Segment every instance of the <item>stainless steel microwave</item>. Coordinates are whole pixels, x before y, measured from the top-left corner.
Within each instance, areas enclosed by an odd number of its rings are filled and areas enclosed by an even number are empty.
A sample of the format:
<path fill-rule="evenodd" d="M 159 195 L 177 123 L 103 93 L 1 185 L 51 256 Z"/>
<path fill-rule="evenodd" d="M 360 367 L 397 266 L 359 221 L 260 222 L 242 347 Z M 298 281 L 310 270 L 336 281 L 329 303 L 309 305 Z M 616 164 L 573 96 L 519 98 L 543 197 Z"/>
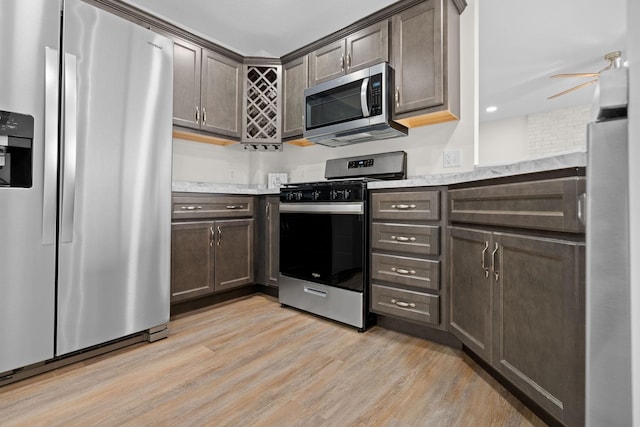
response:
<path fill-rule="evenodd" d="M 392 68 L 386 63 L 380 63 L 365 69 L 351 73 L 317 85 L 304 91 L 304 137 L 315 143 L 334 147 L 373 140 L 390 138 L 407 135 L 407 128 L 391 120 L 391 106 L 389 98 L 389 88 L 394 86 Z"/>

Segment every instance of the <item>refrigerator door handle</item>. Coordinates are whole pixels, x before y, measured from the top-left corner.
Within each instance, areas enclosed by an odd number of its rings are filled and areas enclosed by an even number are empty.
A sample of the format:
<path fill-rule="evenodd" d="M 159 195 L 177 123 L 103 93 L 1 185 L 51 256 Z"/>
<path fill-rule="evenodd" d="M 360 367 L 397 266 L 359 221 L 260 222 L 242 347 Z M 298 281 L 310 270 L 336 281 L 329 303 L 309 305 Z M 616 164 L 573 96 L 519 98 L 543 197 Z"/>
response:
<path fill-rule="evenodd" d="M 69 243 L 73 241 L 74 210 L 75 200 L 76 166 L 77 130 L 77 58 L 73 55 L 65 53 L 64 68 L 64 105 L 63 109 L 64 113 L 64 154 L 62 190 L 61 225 L 61 243 Z"/>
<path fill-rule="evenodd" d="M 45 46 L 45 101 L 44 134 L 44 154 L 43 187 L 42 245 L 54 245 L 56 227 L 56 204 L 57 172 L 57 149 L 58 127 L 58 92 L 59 84 L 58 51 Z"/>

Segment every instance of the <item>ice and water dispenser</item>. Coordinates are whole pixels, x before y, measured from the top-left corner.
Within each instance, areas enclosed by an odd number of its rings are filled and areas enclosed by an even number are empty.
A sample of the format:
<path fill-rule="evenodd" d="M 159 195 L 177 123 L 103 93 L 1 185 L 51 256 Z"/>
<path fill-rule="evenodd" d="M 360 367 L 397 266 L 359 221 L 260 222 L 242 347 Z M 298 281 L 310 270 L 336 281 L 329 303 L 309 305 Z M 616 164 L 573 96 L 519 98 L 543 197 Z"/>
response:
<path fill-rule="evenodd" d="M 0 188 L 11 187 L 30 188 L 32 185 L 33 175 L 32 171 L 33 165 L 33 144 L 34 120 L 32 116 L 4 111 L 0 111 Z"/>

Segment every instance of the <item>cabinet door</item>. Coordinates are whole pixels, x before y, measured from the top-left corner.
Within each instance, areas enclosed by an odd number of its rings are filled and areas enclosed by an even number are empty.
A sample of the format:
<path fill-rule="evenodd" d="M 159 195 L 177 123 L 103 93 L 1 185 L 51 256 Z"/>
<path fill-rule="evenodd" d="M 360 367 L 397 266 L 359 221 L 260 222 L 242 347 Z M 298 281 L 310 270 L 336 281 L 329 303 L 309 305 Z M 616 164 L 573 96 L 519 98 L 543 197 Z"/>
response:
<path fill-rule="evenodd" d="M 308 57 L 306 55 L 283 65 L 284 74 L 283 103 L 283 137 L 301 136 L 303 132 L 304 91 L 307 87 L 308 79 Z"/>
<path fill-rule="evenodd" d="M 388 36 L 389 28 L 389 22 L 385 20 L 357 32 L 346 38 L 346 47 L 347 51 L 346 62 L 347 73 L 352 72 L 383 62 L 388 62 L 389 52 L 389 40 Z"/>
<path fill-rule="evenodd" d="M 203 49 L 180 40 L 174 40 L 174 65 L 173 88 L 173 124 L 186 127 L 198 129 L 200 125 L 201 51 Z"/>
<path fill-rule="evenodd" d="M 311 87 L 320 83 L 345 74 L 345 40 L 341 39 L 309 54 L 309 86 Z"/>
<path fill-rule="evenodd" d="M 267 267 L 266 272 L 266 284 L 274 286 L 278 286 L 279 266 L 279 233 L 280 231 L 279 196 L 267 197 L 266 213 L 267 227 L 267 253 L 266 251 L 267 258 L 266 263 Z"/>
<path fill-rule="evenodd" d="M 241 102 L 242 82 L 241 78 L 242 70 L 242 64 L 214 52 L 203 50 L 202 79 L 202 121 L 201 129 L 218 134 L 239 137 L 241 129 Z"/>
<path fill-rule="evenodd" d="M 214 224 L 216 236 L 215 247 L 215 290 L 220 291 L 240 286 L 254 283 L 253 250 L 254 219 L 244 219 L 242 220 L 228 220 L 216 221 Z"/>
<path fill-rule="evenodd" d="M 450 331 L 475 353 L 490 363 L 492 356 L 492 281 L 489 271 L 491 233 L 454 227 L 449 227 L 450 291 Z"/>
<path fill-rule="evenodd" d="M 171 257 L 171 299 L 172 303 L 212 293 L 214 291 L 213 280 L 214 261 L 211 254 L 213 238 L 212 231 L 213 222 L 188 222 L 172 224 Z"/>
<path fill-rule="evenodd" d="M 392 21 L 392 60 L 391 64 L 395 71 L 395 114 L 418 110 L 444 104 L 444 74 L 442 10 L 442 0 L 428 0 L 393 16 Z"/>
<path fill-rule="evenodd" d="M 506 377 L 548 411 L 560 420 L 567 421 L 565 411 L 579 406 L 583 394 L 581 382 L 584 366 L 584 355 L 579 339 L 584 332 L 580 311 L 580 300 L 584 287 L 579 270 L 579 258 L 584 251 L 583 244 L 533 237 L 495 233 L 500 249 L 496 263 L 495 322 L 494 366 Z"/>

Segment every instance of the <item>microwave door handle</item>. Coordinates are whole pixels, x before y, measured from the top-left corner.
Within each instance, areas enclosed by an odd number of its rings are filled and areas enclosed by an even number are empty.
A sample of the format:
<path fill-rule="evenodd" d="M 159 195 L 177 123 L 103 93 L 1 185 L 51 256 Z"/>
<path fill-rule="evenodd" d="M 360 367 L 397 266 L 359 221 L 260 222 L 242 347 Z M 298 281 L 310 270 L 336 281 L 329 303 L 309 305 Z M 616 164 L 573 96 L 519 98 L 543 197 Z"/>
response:
<path fill-rule="evenodd" d="M 367 92 L 368 92 L 369 81 L 369 77 L 368 77 L 364 79 L 363 79 L 361 87 L 360 98 L 361 96 L 361 105 L 363 117 L 369 117 L 370 115 Z"/>

